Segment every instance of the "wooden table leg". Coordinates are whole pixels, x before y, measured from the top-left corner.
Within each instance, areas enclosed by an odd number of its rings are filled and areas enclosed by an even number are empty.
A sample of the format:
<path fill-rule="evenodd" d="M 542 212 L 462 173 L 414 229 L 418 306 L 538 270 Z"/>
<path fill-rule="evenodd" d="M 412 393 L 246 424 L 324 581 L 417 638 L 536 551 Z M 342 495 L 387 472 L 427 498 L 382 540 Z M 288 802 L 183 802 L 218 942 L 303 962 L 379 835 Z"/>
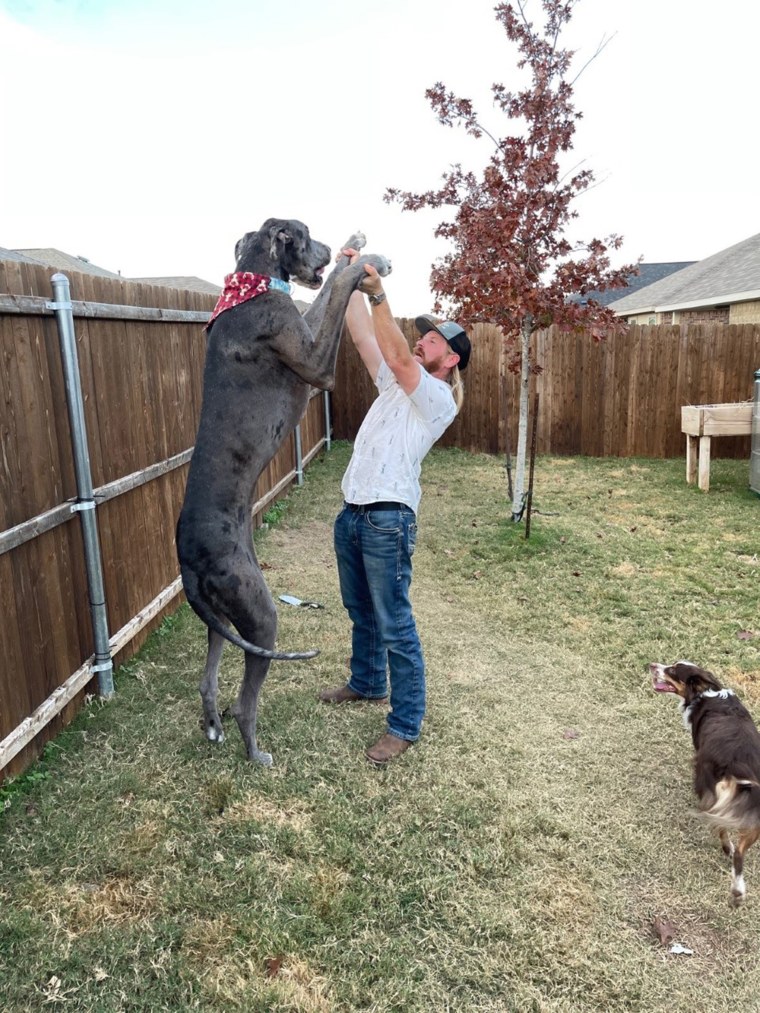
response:
<path fill-rule="evenodd" d="M 694 484 L 696 480 L 697 476 L 698 446 L 698 438 L 687 434 L 686 439 L 686 479 L 688 484 Z"/>
<path fill-rule="evenodd" d="M 711 436 L 701 436 L 699 440 L 698 484 L 700 490 L 707 492 L 709 488 L 710 458 L 710 450 Z"/>

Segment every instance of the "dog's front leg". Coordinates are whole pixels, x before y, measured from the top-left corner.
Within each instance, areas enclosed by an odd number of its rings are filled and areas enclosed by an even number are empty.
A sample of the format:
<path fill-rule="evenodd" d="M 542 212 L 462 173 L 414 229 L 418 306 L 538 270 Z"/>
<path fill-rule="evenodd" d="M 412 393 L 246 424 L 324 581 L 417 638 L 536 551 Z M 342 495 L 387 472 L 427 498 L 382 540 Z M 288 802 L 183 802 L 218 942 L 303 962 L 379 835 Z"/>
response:
<path fill-rule="evenodd" d="M 316 334 L 320 329 L 329 300 L 333 285 L 338 276 L 350 265 L 350 258 L 342 254 L 337 260 L 334 268 L 325 280 L 316 298 L 304 314 L 304 319 L 307 323 L 312 334 Z M 366 238 L 363 233 L 357 232 L 348 239 L 341 249 L 354 249 L 358 251 L 364 248 L 366 244 Z"/>
<path fill-rule="evenodd" d="M 385 276 L 391 272 L 390 262 L 383 257 L 376 255 L 367 255 L 347 267 L 334 279 L 319 329 L 316 333 L 310 332 L 305 318 L 297 318 L 298 329 L 294 326 L 284 329 L 278 336 L 273 346 L 280 360 L 306 382 L 320 389 L 332 390 L 335 382 L 335 369 L 340 338 L 345 314 L 351 294 L 360 287 L 367 275 L 363 265 L 367 263 L 372 264 L 381 276 Z"/>

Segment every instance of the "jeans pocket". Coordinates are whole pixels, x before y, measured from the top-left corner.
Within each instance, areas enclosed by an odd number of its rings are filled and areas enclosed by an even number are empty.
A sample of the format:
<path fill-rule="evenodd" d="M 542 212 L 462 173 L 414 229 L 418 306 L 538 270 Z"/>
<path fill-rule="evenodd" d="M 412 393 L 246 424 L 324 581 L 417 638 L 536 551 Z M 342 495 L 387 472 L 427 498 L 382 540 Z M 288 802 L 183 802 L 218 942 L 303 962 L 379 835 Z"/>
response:
<path fill-rule="evenodd" d="M 399 523 L 399 515 L 397 512 L 381 510 L 373 510 L 365 512 L 365 518 L 368 525 L 373 530 L 386 534 L 399 534 L 401 530 Z"/>

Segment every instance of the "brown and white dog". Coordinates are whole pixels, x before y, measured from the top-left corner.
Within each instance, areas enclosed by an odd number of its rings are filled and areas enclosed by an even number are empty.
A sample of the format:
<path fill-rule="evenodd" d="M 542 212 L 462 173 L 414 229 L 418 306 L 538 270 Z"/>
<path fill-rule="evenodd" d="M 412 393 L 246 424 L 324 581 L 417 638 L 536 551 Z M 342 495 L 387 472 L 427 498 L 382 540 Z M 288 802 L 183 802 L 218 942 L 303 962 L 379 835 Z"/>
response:
<path fill-rule="evenodd" d="M 731 896 L 734 904 L 741 904 L 746 894 L 743 867 L 744 854 L 760 836 L 760 734 L 749 713 L 732 690 L 721 686 L 713 674 L 688 661 L 679 661 L 669 667 L 655 662 L 649 665 L 655 691 L 676 694 L 680 697 L 684 723 L 691 732 L 694 746 L 694 786 L 702 816 L 719 834 L 723 850 L 732 860 Z M 732 843 L 730 833 L 736 834 L 737 844 Z"/>

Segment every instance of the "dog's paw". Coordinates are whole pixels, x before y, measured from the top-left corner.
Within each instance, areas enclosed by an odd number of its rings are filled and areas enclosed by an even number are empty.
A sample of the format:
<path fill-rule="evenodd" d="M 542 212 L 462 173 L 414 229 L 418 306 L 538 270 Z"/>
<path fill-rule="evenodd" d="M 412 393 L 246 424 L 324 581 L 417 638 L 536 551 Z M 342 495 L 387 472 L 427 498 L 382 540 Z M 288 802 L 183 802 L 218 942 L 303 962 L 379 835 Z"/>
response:
<path fill-rule="evenodd" d="M 366 237 L 364 233 L 357 231 L 342 245 L 341 249 L 347 249 L 351 248 L 358 251 L 364 248 L 366 244 Z"/>
<path fill-rule="evenodd" d="M 372 264 L 381 276 L 386 276 L 390 274 L 392 270 L 392 265 L 389 259 L 381 255 L 367 255 L 366 262 Z"/>
<path fill-rule="evenodd" d="M 214 729 L 210 729 L 207 733 L 207 737 L 210 742 L 218 744 L 222 744 L 225 740 L 225 736 L 224 732 L 218 732 Z"/>
<path fill-rule="evenodd" d="M 225 741 L 225 735 L 220 721 L 212 721 L 206 722 L 201 718 L 201 725 L 204 729 L 207 740 L 212 743 L 220 744 Z"/>
<path fill-rule="evenodd" d="M 256 749 L 249 754 L 248 759 L 252 762 L 257 763 L 265 767 L 269 767 L 273 766 L 273 757 L 270 753 Z"/>

